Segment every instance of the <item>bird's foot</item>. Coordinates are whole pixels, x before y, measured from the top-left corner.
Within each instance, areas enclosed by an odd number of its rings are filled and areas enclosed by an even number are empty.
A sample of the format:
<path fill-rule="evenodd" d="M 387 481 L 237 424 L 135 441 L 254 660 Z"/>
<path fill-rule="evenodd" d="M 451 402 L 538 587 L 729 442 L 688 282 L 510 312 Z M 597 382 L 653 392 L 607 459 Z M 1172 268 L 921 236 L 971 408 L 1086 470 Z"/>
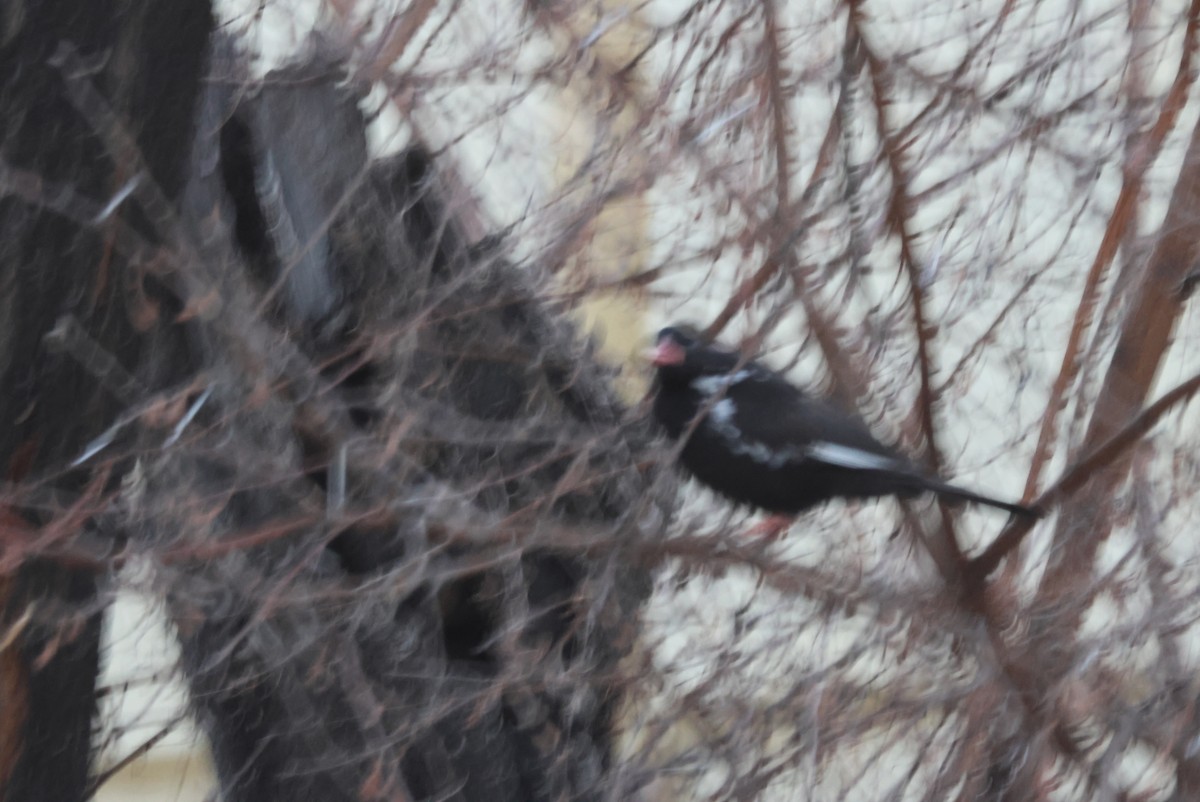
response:
<path fill-rule="evenodd" d="M 777 540 L 783 535 L 793 522 L 794 518 L 790 516 L 780 515 L 771 515 L 753 526 L 743 535 L 748 538 L 762 539 L 771 542 Z"/>

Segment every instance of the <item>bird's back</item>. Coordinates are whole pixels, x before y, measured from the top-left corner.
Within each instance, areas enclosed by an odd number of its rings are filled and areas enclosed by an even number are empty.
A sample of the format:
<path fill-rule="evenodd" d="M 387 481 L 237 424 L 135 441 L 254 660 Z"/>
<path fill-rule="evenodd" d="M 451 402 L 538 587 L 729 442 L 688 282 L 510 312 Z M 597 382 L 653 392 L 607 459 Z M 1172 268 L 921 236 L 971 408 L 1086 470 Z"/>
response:
<path fill-rule="evenodd" d="M 683 438 L 681 464 L 702 482 L 737 503 L 751 505 L 776 513 L 794 514 L 834 497 L 863 498 L 893 494 L 905 496 L 930 491 L 946 500 L 984 504 L 1018 515 L 1037 517 L 1042 511 L 1014 502 L 1008 502 L 958 487 L 925 473 L 903 455 L 879 442 L 858 417 L 822 400 L 810 398 L 780 376 L 756 362 L 747 362 L 735 351 L 715 347 L 690 326 L 674 326 L 661 330 L 652 360 L 658 369 L 654 408 L 655 416 L 673 438 Z"/>
<path fill-rule="evenodd" d="M 681 437 L 698 414 L 703 413 L 681 450 L 681 464 L 695 477 L 732 501 L 779 513 L 796 513 L 835 496 L 868 497 L 905 491 L 909 462 L 877 441 L 861 422 L 826 402 L 809 397 L 767 369 L 751 364 L 739 372 L 682 383 L 664 383 L 655 398 L 655 414 L 673 438 Z"/>

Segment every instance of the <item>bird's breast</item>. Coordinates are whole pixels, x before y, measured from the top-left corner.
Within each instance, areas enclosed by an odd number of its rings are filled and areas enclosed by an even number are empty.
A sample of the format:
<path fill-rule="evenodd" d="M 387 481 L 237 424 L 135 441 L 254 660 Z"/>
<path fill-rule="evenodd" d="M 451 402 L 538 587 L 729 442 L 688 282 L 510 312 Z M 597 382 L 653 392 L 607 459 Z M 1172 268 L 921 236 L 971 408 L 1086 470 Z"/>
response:
<path fill-rule="evenodd" d="M 653 410 L 656 419 L 672 439 L 678 439 L 686 430 L 688 425 L 696 416 L 700 409 L 700 397 L 685 385 L 681 387 L 663 386 L 655 396 Z"/>

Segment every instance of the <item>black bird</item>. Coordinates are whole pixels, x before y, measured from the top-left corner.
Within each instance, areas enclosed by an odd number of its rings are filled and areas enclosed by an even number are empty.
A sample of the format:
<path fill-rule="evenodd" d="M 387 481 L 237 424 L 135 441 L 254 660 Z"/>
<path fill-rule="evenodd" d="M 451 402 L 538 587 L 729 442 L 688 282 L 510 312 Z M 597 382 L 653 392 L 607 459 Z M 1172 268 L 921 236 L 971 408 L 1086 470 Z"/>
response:
<path fill-rule="evenodd" d="M 902 454 L 875 439 L 863 422 L 826 401 L 808 396 L 772 370 L 704 340 L 691 326 L 677 325 L 661 330 L 651 360 L 657 369 L 653 414 L 673 439 L 687 436 L 681 452 L 681 464 L 698 480 L 736 503 L 752 505 L 774 514 L 770 522 L 759 526 L 760 533 L 778 534 L 791 516 L 834 497 L 861 498 L 889 495 L 910 496 L 929 491 L 949 500 L 979 503 L 1024 516 L 1040 516 L 1038 510 L 984 496 L 950 484 L 925 473 Z"/>

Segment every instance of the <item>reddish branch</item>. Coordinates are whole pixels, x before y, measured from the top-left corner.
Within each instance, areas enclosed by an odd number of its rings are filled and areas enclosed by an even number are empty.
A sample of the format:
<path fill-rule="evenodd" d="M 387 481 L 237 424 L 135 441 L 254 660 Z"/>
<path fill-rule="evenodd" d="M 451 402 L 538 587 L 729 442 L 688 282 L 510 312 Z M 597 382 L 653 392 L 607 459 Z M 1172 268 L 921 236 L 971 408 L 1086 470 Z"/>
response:
<path fill-rule="evenodd" d="M 1185 103 L 1194 79 L 1193 64 L 1196 48 L 1196 27 L 1200 19 L 1200 0 L 1193 0 L 1190 5 L 1179 68 L 1154 125 L 1145 135 L 1124 166 L 1122 186 L 1093 263 L 1085 280 L 1080 302 L 1069 335 L 1059 373 L 1052 387 L 1023 497 L 1026 501 L 1035 494 L 1042 473 L 1052 454 L 1058 416 L 1065 404 L 1067 390 L 1074 382 L 1080 367 L 1080 352 L 1085 334 L 1090 328 L 1101 285 L 1135 214 L 1134 210 L 1140 194 L 1146 170 L 1156 157 Z"/>
<path fill-rule="evenodd" d="M 1106 441 L 1141 408 L 1154 385 L 1158 371 L 1169 347 L 1174 326 L 1187 298 L 1186 281 L 1200 253 L 1200 124 L 1195 129 L 1160 234 L 1119 335 L 1105 378 L 1098 392 L 1089 428 L 1083 441 L 1086 449 Z M 1108 471 L 1092 489 L 1086 502 L 1071 506 L 1058 522 L 1050 551 L 1056 558 L 1047 570 L 1039 591 L 1040 601 L 1053 603 L 1053 599 L 1076 588 L 1091 571 L 1095 556 L 1113 528 L 1108 504 L 1124 471 Z M 1193 394 L 1184 383 L 1185 396 Z M 1069 553 L 1063 546 L 1070 537 Z"/>
<path fill-rule="evenodd" d="M 927 104 L 907 123 L 896 132 L 897 141 L 904 142 L 912 138 L 918 126 L 936 112 L 945 108 L 955 90 L 958 81 L 969 73 L 984 53 L 985 48 L 992 46 L 1016 5 L 1016 0 L 1006 0 L 1004 7 L 997 14 L 986 32 L 969 48 L 950 74 L 948 80 L 935 82 L 936 91 Z"/>
<path fill-rule="evenodd" d="M 937 440 L 934 419 L 935 395 L 932 384 L 932 360 L 930 347 L 933 329 L 926 317 L 924 290 L 921 286 L 920 267 L 916 256 L 914 239 L 909 227 L 912 211 L 908 178 L 904 163 L 904 145 L 893 132 L 886 108 L 889 102 L 887 66 L 864 37 L 862 29 L 865 19 L 861 2 L 853 0 L 849 4 L 849 27 L 864 57 L 872 89 L 877 131 L 891 180 L 887 219 L 889 227 L 898 236 L 902 264 L 908 280 L 917 344 L 917 357 L 920 382 L 918 408 L 930 466 L 934 473 L 941 473 L 943 461 Z"/>
<path fill-rule="evenodd" d="M 781 166 L 781 176 L 776 185 L 776 210 L 771 220 L 762 219 L 756 202 L 718 166 L 713 166 L 686 126 L 674 131 L 674 143 L 700 166 L 700 174 L 734 204 L 746 218 L 745 242 L 763 246 L 768 255 L 761 266 L 740 284 L 706 330 L 709 336 L 718 336 L 735 316 L 747 307 L 772 280 L 785 273 L 793 283 L 795 295 L 804 306 L 815 337 L 837 380 L 844 380 L 855 399 L 865 394 L 866 380 L 850 380 L 836 365 L 844 349 L 839 346 L 834 320 L 811 299 L 811 291 L 801 270 L 791 269 L 793 262 L 788 256 L 819 216 L 815 213 L 796 220 L 797 212 L 810 208 L 834 158 L 840 131 L 836 114 L 832 115 L 810 176 L 800 197 L 794 200 L 791 165 L 796 161 L 787 142 L 787 105 L 782 32 L 777 27 L 774 7 L 764 8 L 766 50 L 775 49 L 771 63 L 764 58 L 768 99 L 772 110 L 772 140 L 776 162 Z M 611 73 L 598 64 L 586 77 L 598 86 L 597 95 L 606 103 L 632 104 L 638 119 L 637 130 L 643 130 L 664 116 L 654 97 L 644 97 L 633 91 L 625 76 Z M 566 21 L 540 7 L 532 19 L 556 35 L 567 36 L 580 50 L 585 46 Z M 589 219 L 583 219 L 579 225 L 570 225 L 570 234 L 559 238 L 561 251 L 549 254 L 545 261 L 555 265 L 573 246 Z M 734 34 L 746 21 L 740 17 L 719 36 L 712 54 L 703 61 L 707 64 L 734 41 Z M 590 218 L 592 210 L 582 209 L 583 218 Z"/>
<path fill-rule="evenodd" d="M 1065 472 L 1061 477 L 1036 500 L 1036 505 L 1044 509 L 1054 506 L 1080 489 L 1100 471 L 1111 465 L 1122 457 L 1153 428 L 1162 417 L 1177 406 L 1186 402 L 1200 391 L 1200 375 L 1196 375 L 1174 388 L 1148 407 L 1131 422 Z M 1011 525 L 981 554 L 970 562 L 971 574 L 982 580 L 995 569 L 1002 560 L 1016 548 L 1032 528 L 1032 521 L 1020 520 Z"/>
<path fill-rule="evenodd" d="M 29 693 L 27 689 L 28 673 L 19 649 L 10 647 L 19 635 L 23 624 L 29 619 L 15 616 L 11 603 L 14 578 L 0 575 L 0 610 L 8 613 L 1 619 L 4 626 L 0 634 L 0 697 L 3 713 L 0 717 L 0 788 L 7 787 L 21 757 L 23 737 L 28 711 Z M 13 514 L 5 507 L 0 505 L 0 527 L 8 524 L 7 518 Z"/>
<path fill-rule="evenodd" d="M 920 378 L 917 405 L 923 437 L 926 445 L 929 465 L 933 473 L 940 473 L 944 462 L 938 442 L 934 417 L 936 395 L 932 381 L 931 339 L 934 329 L 927 319 L 924 290 L 921 285 L 921 269 L 917 260 L 914 239 L 909 227 L 913 212 L 909 180 L 904 163 L 905 146 L 893 130 L 886 109 L 889 102 L 887 66 L 872 48 L 863 34 L 865 17 L 860 0 L 852 0 L 849 4 L 847 52 L 859 51 L 863 57 L 871 85 L 876 128 L 891 181 L 887 215 L 888 226 L 899 239 L 901 262 L 908 281 L 917 346 L 917 361 Z M 953 519 L 945 505 L 939 501 L 939 505 L 946 544 L 957 567 L 965 566 L 965 557 L 955 530 Z"/>
<path fill-rule="evenodd" d="M 408 5 L 404 13 L 394 16 L 389 20 L 387 30 L 381 38 L 364 71 L 366 81 L 373 82 L 381 79 L 407 51 L 409 45 L 437 5 L 436 0 L 419 0 Z M 350 18 L 352 9 L 335 2 L 334 8 L 344 21 Z"/>
<path fill-rule="evenodd" d="M 763 19 L 763 45 L 765 66 L 762 93 L 764 102 L 771 111 L 771 129 L 770 140 L 776 168 L 775 197 L 776 206 L 774 231 L 783 231 L 791 215 L 792 156 L 789 145 L 790 127 L 787 120 L 789 94 L 786 90 L 783 62 L 784 44 L 780 36 L 774 0 L 762 3 Z M 707 336 L 715 336 L 721 332 L 735 314 L 745 307 L 788 261 L 787 252 L 794 243 L 793 237 L 785 237 L 773 236 L 775 242 L 763 265 L 748 279 L 742 283 L 707 329 Z M 827 150 L 824 145 L 805 193 L 806 197 L 817 184 L 817 178 L 828 165 Z M 831 120 L 826 135 L 826 143 L 830 142 L 836 129 L 836 120 Z"/>
<path fill-rule="evenodd" d="M 1067 727 L 1045 715 L 1046 668 L 1029 659 L 1030 649 L 1015 654 L 1001 634 L 1009 625 L 987 594 L 986 580 L 1004 558 L 1015 550 L 1032 529 L 1032 522 L 1021 520 L 1013 523 L 979 556 L 969 563 L 962 577 L 962 598 L 967 608 L 976 611 L 986 623 L 988 637 L 1001 675 L 1018 695 L 1029 719 L 1043 729 L 1048 728 L 1054 743 L 1061 752 L 1078 760 L 1084 760 Z M 1122 429 L 1064 473 L 1037 501 L 1038 506 L 1046 508 L 1057 504 L 1077 491 L 1103 470 L 1118 462 L 1168 413 L 1200 392 L 1200 373 L 1165 394 Z M 1189 778 L 1184 776 L 1190 769 L 1188 763 L 1180 763 L 1180 784 Z M 1091 559 L 1080 561 L 1072 558 L 1070 565 L 1082 564 L 1090 570 Z"/>
<path fill-rule="evenodd" d="M 778 275 L 788 261 L 787 254 L 808 230 L 811 220 L 806 218 L 780 242 L 775 244 L 759 269 L 741 283 L 707 328 L 706 335 L 716 337 L 740 311 L 745 308 L 770 281 Z M 813 200 L 835 154 L 839 128 L 835 114 L 830 120 L 815 166 L 797 207 L 803 209 Z M 827 321 L 823 323 L 819 319 L 813 322 L 814 330 L 833 328 Z M 797 286 L 797 293 L 803 296 L 808 294 L 803 286 Z"/>
<path fill-rule="evenodd" d="M 785 44 L 780 35 L 774 0 L 767 0 L 762 4 L 764 19 L 765 82 L 764 94 L 771 111 L 772 126 L 771 139 L 776 171 L 776 208 L 778 219 L 784 219 L 791 206 L 791 174 L 792 156 L 789 146 L 790 127 L 787 120 L 788 102 L 791 94 L 787 91 L 783 61 Z"/>
<path fill-rule="evenodd" d="M 845 357 L 854 350 L 843 347 L 839 334 L 840 328 L 832 317 L 817 301 L 813 287 L 808 280 L 808 270 L 791 258 L 793 250 L 817 218 L 817 214 L 801 216 L 795 223 L 796 217 L 811 206 L 838 151 L 838 141 L 843 132 L 844 108 L 849 99 L 842 93 L 830 117 L 813 170 L 803 192 L 790 213 L 778 213 L 776 226 L 764 225 L 770 232 L 769 252 L 762 265 L 750 276 L 741 282 L 705 332 L 710 337 L 716 337 L 737 314 L 750 305 L 762 290 L 782 273 L 786 273 L 792 284 L 794 295 L 803 308 L 813 337 L 821 351 L 833 380 L 832 395 L 840 399 L 861 401 L 868 393 L 868 383 L 865 371 L 855 369 Z M 777 203 L 788 202 L 791 192 L 787 180 L 777 185 Z M 788 160 L 786 145 L 776 137 L 776 159 Z M 760 343 L 765 331 L 760 331 L 751 344 Z M 785 221 L 789 224 L 786 230 L 781 223 Z"/>
<path fill-rule="evenodd" d="M 986 346 L 992 342 L 1004 322 L 1020 300 L 1025 296 L 1043 274 L 1037 273 L 1031 273 L 1025 280 L 1020 288 L 1014 293 L 981 336 L 977 339 L 958 361 L 946 378 L 935 392 L 940 393 L 953 386 L 958 377 Z"/>

